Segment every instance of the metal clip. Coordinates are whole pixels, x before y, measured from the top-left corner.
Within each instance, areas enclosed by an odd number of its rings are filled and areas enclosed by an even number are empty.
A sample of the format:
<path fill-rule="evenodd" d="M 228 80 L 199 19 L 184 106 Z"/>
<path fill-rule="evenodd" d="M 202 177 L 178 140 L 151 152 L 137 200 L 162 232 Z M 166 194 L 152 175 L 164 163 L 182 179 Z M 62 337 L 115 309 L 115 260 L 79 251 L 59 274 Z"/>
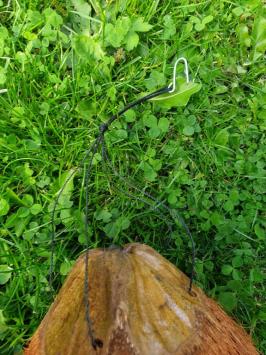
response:
<path fill-rule="evenodd" d="M 174 65 L 173 74 L 173 79 L 171 83 L 169 84 L 168 88 L 172 87 L 172 88 L 169 92 L 169 93 L 173 93 L 176 89 L 176 74 L 177 66 L 181 61 L 183 62 L 185 67 L 184 72 L 184 74 L 186 78 L 186 82 L 189 83 L 189 76 L 188 63 L 186 59 L 187 58 L 181 57 L 177 59 Z"/>

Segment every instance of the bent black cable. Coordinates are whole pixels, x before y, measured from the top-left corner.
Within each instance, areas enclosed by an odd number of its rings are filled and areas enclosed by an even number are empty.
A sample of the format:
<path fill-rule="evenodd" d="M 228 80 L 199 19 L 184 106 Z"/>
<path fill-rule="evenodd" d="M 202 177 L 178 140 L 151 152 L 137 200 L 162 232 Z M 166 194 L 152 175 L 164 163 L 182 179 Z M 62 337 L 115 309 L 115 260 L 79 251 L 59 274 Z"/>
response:
<path fill-rule="evenodd" d="M 84 301 L 86 312 L 86 320 L 88 327 L 88 334 L 92 345 L 95 350 L 102 347 L 103 345 L 102 341 L 96 337 L 93 327 L 93 323 L 90 314 L 89 285 L 89 227 L 88 221 L 89 211 L 89 180 L 91 176 L 93 159 L 100 146 L 104 149 L 104 137 L 105 133 L 109 128 L 112 123 L 130 109 L 147 101 L 170 91 L 172 89 L 167 86 L 134 101 L 126 106 L 116 114 L 111 116 L 107 121 L 99 126 L 99 133 L 97 137 L 86 152 L 81 162 L 85 170 L 87 159 L 90 157 L 86 171 L 85 178 L 85 221 L 84 225 L 85 229 L 85 239 L 86 245 L 85 262 L 84 285 Z M 50 273 L 49 271 L 50 279 L 50 284 L 52 284 L 52 277 L 54 261 L 54 252 L 56 239 L 55 232 L 55 218 L 56 208 L 59 202 L 60 197 L 64 189 L 79 167 L 80 165 L 69 175 L 56 198 L 52 213 L 52 219 L 51 254 Z M 190 277 L 190 281 L 188 289 L 189 293 L 191 291 L 194 273 L 195 257 L 195 246 L 193 238 L 188 227 L 181 216 L 180 216 L 176 210 L 177 218 L 191 241 L 192 247 L 192 268 Z M 161 201 L 157 207 L 161 206 L 168 211 L 171 217 L 175 220 L 172 214 L 172 210 Z M 157 200 L 145 192 L 143 193 L 157 203 Z M 109 166 L 110 161 L 108 163 Z"/>

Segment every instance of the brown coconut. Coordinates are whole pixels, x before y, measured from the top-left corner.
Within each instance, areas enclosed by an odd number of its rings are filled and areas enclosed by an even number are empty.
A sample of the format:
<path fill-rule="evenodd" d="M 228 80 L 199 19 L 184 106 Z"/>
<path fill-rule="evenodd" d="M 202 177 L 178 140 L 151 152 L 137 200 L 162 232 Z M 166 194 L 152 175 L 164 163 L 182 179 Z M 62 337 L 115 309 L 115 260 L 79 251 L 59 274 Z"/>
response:
<path fill-rule="evenodd" d="M 97 249 L 89 252 L 90 310 L 95 336 L 102 341 L 103 347 L 94 350 L 88 336 L 88 327 L 85 319 L 84 292 L 84 254 L 79 258 L 66 280 L 53 304 L 34 335 L 25 351 L 25 355 L 85 355 L 90 354 L 113 355 L 189 355 L 193 354 L 210 355 L 226 355 L 230 354 L 247 355 L 259 354 L 252 343 L 250 336 L 232 319 L 224 312 L 216 302 L 206 296 L 199 287 L 193 286 L 191 295 L 188 291 L 189 280 L 184 274 L 150 247 L 139 244 L 129 244 L 123 249 Z"/>

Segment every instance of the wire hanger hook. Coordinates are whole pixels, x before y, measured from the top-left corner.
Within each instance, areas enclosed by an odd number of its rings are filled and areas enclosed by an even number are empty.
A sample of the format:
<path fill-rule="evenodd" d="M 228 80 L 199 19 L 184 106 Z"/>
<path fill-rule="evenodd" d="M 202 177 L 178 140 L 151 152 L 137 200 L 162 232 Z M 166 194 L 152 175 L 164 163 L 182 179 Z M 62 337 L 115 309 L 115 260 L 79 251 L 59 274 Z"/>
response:
<path fill-rule="evenodd" d="M 181 57 L 177 59 L 174 65 L 173 74 L 173 79 L 171 83 L 170 83 L 168 87 L 169 89 L 172 85 L 172 89 L 168 92 L 170 93 L 173 93 L 176 89 L 176 75 L 177 65 L 182 61 L 184 64 L 184 74 L 186 78 L 186 83 L 189 83 L 189 76 L 188 63 L 185 57 Z"/>

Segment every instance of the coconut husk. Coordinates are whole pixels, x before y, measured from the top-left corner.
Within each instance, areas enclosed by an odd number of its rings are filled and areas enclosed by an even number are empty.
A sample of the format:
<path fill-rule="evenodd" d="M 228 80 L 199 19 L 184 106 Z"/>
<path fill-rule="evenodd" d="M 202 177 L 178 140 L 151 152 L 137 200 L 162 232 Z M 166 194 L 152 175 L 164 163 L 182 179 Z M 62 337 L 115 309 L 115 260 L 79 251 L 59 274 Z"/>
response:
<path fill-rule="evenodd" d="M 94 350 L 88 336 L 88 327 L 85 317 L 84 294 L 84 269 L 85 255 L 80 256 L 67 278 L 57 297 L 25 350 L 25 355 L 86 355 L 90 354 L 111 355 L 189 355 L 193 354 L 210 355 L 236 354 L 247 355 L 259 354 L 252 343 L 250 336 L 231 318 L 226 314 L 216 302 L 206 296 L 200 288 L 193 286 L 191 294 L 188 290 L 189 278 L 149 246 L 138 244 L 130 244 L 121 249 L 97 249 L 89 251 L 89 288 L 90 314 L 93 324 L 95 335 L 102 343 L 102 347 Z"/>

